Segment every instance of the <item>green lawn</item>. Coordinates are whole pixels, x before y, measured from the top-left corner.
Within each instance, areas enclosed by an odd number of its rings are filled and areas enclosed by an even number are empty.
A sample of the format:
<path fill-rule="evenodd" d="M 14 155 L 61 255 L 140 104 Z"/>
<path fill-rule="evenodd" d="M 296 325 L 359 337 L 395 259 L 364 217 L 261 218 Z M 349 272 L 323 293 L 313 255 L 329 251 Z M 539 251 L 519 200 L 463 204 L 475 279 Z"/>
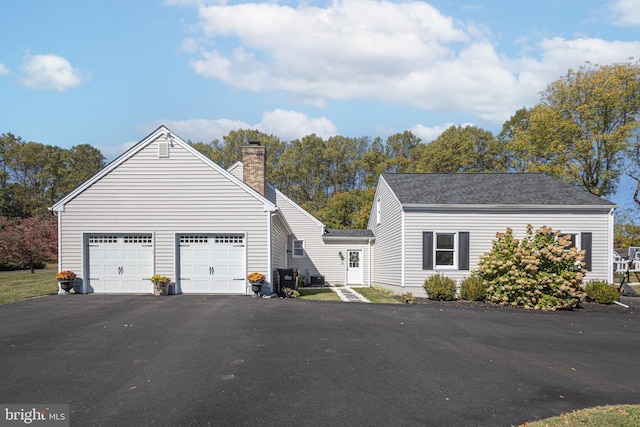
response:
<path fill-rule="evenodd" d="M 352 288 L 352 290 L 359 293 L 367 299 L 372 303 L 384 303 L 399 304 L 400 302 L 391 295 L 374 288 L 361 287 L 355 287 L 357 288 Z"/>
<path fill-rule="evenodd" d="M 619 405 L 615 406 L 604 406 L 591 408 L 577 411 L 540 421 L 527 423 L 521 426 L 532 427 L 570 427 L 579 426 L 602 427 L 610 426 L 625 427 L 634 427 L 640 425 L 640 405 Z"/>
<path fill-rule="evenodd" d="M 56 294 L 58 289 L 55 271 L 37 271 L 33 274 L 23 271 L 14 272 L 0 273 L 0 304 L 4 304 L 30 298 L 47 295 Z"/>
<path fill-rule="evenodd" d="M 339 297 L 335 292 L 330 289 L 326 288 L 300 288 L 298 290 L 300 294 L 300 299 L 318 301 L 341 301 Z"/>

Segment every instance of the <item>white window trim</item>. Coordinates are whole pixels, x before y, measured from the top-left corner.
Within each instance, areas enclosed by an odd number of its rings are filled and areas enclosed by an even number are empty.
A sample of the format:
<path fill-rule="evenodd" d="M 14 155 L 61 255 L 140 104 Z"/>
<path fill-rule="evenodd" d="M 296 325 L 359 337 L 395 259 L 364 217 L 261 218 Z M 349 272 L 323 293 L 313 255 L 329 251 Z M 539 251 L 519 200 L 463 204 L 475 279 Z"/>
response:
<path fill-rule="evenodd" d="M 379 225 L 381 222 L 381 203 L 380 198 L 377 198 L 376 203 L 376 225 Z"/>
<path fill-rule="evenodd" d="M 305 252 L 306 254 L 305 247 L 305 240 L 292 239 L 292 258 L 305 258 Z M 302 255 L 297 255 L 296 252 L 296 242 L 301 242 Z"/>
<path fill-rule="evenodd" d="M 433 270 L 458 270 L 458 266 L 459 250 L 460 250 L 458 232 L 450 231 L 433 231 Z M 443 265 L 437 264 L 437 254 L 438 250 L 437 245 L 437 236 L 440 234 L 454 234 L 454 246 L 453 250 L 447 250 L 453 252 L 453 265 Z"/>
<path fill-rule="evenodd" d="M 559 235 L 574 235 L 575 237 L 575 242 L 574 240 L 575 248 L 578 250 L 582 250 L 581 245 L 582 241 L 580 232 L 575 232 L 571 231 L 567 232 L 562 231 Z"/>

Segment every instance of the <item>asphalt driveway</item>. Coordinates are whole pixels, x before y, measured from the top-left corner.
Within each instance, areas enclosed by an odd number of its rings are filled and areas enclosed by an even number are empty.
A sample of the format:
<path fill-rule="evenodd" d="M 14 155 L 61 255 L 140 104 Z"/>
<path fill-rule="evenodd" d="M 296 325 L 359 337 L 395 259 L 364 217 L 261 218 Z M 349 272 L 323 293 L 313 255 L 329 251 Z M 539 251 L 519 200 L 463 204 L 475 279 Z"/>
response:
<path fill-rule="evenodd" d="M 286 426 L 363 425 L 506 426 L 595 405 L 640 402 L 640 373 L 637 366 L 640 352 L 640 315 L 574 312 L 546 313 L 521 310 L 423 306 L 356 304 L 227 296 L 130 296 L 72 295 L 46 297 L 0 306 L 0 403 L 70 404 L 72 426 L 219 425 L 271 425 Z"/>

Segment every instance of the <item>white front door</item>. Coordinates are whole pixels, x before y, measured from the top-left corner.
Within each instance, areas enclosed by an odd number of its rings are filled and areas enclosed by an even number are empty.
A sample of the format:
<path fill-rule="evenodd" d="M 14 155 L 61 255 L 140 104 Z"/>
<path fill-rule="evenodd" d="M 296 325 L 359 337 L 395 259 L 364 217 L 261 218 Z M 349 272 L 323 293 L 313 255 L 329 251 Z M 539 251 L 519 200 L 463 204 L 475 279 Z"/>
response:
<path fill-rule="evenodd" d="M 245 275 L 245 234 L 203 234 L 193 235 L 179 235 L 179 285 L 182 293 L 209 293 L 246 294 Z"/>
<path fill-rule="evenodd" d="M 347 285 L 363 285 L 363 272 L 362 261 L 363 250 L 347 250 Z"/>
<path fill-rule="evenodd" d="M 153 240 L 151 234 L 93 234 L 88 236 L 89 276 L 86 284 L 88 292 L 109 293 L 147 293 L 153 291 L 149 279 L 153 273 Z"/>

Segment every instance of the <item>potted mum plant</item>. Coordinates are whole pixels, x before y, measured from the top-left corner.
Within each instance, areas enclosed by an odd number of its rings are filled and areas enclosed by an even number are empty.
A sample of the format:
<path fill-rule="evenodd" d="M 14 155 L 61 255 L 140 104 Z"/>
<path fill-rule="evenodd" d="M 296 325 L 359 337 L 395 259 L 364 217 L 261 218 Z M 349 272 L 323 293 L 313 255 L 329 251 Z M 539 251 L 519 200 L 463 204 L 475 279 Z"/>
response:
<path fill-rule="evenodd" d="M 171 278 L 167 276 L 155 274 L 149 279 L 153 283 L 154 293 L 155 296 L 165 295 L 169 295 L 169 286 L 171 282 Z"/>
<path fill-rule="evenodd" d="M 262 274 L 257 272 L 251 272 L 247 277 L 248 280 L 251 284 L 252 290 L 254 293 L 254 297 L 260 296 L 259 295 L 260 290 L 261 292 L 261 288 L 265 280 L 265 275 Z"/>
<path fill-rule="evenodd" d="M 73 271 L 68 270 L 64 270 L 56 273 L 56 278 L 58 281 L 59 286 L 59 290 L 58 294 L 69 294 L 71 289 L 73 289 L 73 283 L 77 276 Z"/>

